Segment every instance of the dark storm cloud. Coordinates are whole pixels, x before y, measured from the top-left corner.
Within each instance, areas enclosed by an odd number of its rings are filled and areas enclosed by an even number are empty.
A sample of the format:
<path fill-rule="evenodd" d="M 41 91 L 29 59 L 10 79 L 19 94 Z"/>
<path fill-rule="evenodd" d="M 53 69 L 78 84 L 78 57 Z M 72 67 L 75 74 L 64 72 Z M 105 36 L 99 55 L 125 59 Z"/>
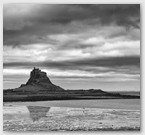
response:
<path fill-rule="evenodd" d="M 42 62 L 36 62 L 38 63 L 32 62 L 12 62 L 5 63 L 3 64 L 4 68 L 13 67 L 28 67 L 39 66 L 50 68 L 55 68 L 63 70 L 77 69 L 75 70 L 83 68 L 84 69 L 88 67 L 111 67 L 116 68 L 114 67 L 131 66 L 135 66 L 140 67 L 140 57 L 138 56 L 129 56 L 127 57 L 116 57 L 104 58 L 96 59 L 98 58 L 86 59 L 74 60 L 70 61 L 66 61 L 52 62 L 53 61 L 46 62 L 48 61 Z"/>
<path fill-rule="evenodd" d="M 20 13 L 20 15 L 14 15 L 10 17 L 10 15 L 8 16 L 6 11 L 4 9 L 4 45 L 19 45 L 23 44 L 40 43 L 45 43 L 49 40 L 44 38 L 49 34 L 68 33 L 72 30 L 65 30 L 68 29 L 66 28 L 71 29 L 69 28 L 72 22 L 78 22 L 82 25 L 80 26 L 86 25 L 90 25 L 90 27 L 97 24 L 102 25 L 111 25 L 113 24 L 126 27 L 127 29 L 131 27 L 135 28 L 139 28 L 140 19 L 140 5 L 138 4 L 130 4 L 120 5 L 122 4 L 114 5 L 116 4 L 110 5 L 99 5 L 95 4 L 91 5 L 87 5 L 83 4 L 85 5 L 37 5 L 33 7 L 27 15 L 24 15 Z M 73 31 L 74 33 L 77 31 Z"/>
<path fill-rule="evenodd" d="M 48 15 L 48 18 L 47 15 L 50 11 L 47 5 L 43 5 L 41 10 L 37 13 L 40 15 L 33 18 L 32 17 L 32 21 L 34 21 L 42 23 L 55 23 L 64 24 L 69 23 L 73 21 L 81 20 L 98 19 L 99 19 L 101 24 L 106 24 L 110 23 L 115 22 L 119 25 L 123 25 L 127 26 L 128 25 L 136 27 L 139 27 L 137 26 L 140 20 L 139 21 L 140 13 L 140 6 L 139 4 L 135 5 L 125 4 L 120 4 L 100 5 L 96 4 L 90 5 L 86 4 L 82 5 L 77 5 L 73 4 L 71 5 L 55 5 L 51 6 L 55 9 L 51 10 L 51 15 L 50 19 Z M 134 16 L 135 18 L 135 20 L 131 20 Z"/>
<path fill-rule="evenodd" d="M 129 65 L 127 66 L 135 65 L 139 65 L 140 63 L 140 57 L 136 56 L 131 56 L 127 57 L 119 57 L 105 58 L 95 59 L 97 58 L 91 59 L 85 60 L 85 59 L 81 61 L 75 61 L 75 64 L 78 65 L 78 64 L 83 66 L 87 65 L 94 66 L 108 66 L 106 67 L 110 66 L 108 67 L 120 66 Z"/>

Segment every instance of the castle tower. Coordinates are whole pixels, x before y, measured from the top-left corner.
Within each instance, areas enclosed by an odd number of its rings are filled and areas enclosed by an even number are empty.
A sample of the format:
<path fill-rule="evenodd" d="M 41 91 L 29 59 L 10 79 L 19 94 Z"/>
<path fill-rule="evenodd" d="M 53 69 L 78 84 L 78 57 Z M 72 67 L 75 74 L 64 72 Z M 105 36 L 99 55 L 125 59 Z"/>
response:
<path fill-rule="evenodd" d="M 33 67 L 35 68 L 31 71 L 30 76 L 30 78 L 26 84 L 31 84 L 35 83 L 44 82 L 51 83 L 52 84 L 50 80 L 47 76 L 46 72 L 42 72 L 39 68 L 37 68 Z"/>

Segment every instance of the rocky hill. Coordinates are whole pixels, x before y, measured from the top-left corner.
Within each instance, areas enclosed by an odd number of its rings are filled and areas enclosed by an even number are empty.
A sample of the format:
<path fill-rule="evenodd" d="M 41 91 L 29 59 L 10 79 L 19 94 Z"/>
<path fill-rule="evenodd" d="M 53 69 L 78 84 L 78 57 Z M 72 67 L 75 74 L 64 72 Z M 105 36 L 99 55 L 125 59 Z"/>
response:
<path fill-rule="evenodd" d="M 18 88 L 14 89 L 14 91 L 21 91 L 25 92 L 30 91 L 28 92 L 33 91 L 47 91 L 45 90 L 52 91 L 64 91 L 64 89 L 60 87 L 53 84 L 47 76 L 46 72 L 41 71 L 39 68 L 37 68 L 33 67 L 35 68 L 31 71 L 29 80 L 25 83 L 27 84 L 23 84 Z"/>

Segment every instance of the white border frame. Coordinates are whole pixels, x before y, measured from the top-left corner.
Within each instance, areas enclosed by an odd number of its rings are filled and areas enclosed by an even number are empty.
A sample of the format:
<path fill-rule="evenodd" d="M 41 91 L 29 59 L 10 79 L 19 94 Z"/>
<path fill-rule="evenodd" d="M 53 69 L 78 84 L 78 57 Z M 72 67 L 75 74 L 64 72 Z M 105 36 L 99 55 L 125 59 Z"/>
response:
<path fill-rule="evenodd" d="M 144 73 L 143 69 L 145 69 L 145 64 L 144 41 L 144 24 L 145 14 L 142 13 L 145 13 L 145 0 L 20 0 L 2 0 L 4 1 L 0 1 L 0 25 L 0 39 L 1 43 L 0 48 L 0 98 L 1 102 L 0 107 L 1 111 L 0 120 L 0 135 L 6 134 L 4 135 L 11 134 L 19 134 L 21 133 L 19 132 L 4 132 L 3 129 L 3 88 L 3 4 L 12 3 L 33 3 L 56 4 L 142 4 L 140 5 L 141 23 L 141 47 L 140 45 L 141 55 L 140 63 L 141 67 L 141 130 L 140 132 L 136 131 L 114 131 L 108 132 L 110 131 L 83 132 L 24 132 L 20 134 L 22 134 L 34 135 L 39 134 L 51 134 L 49 135 L 71 134 L 73 135 L 74 133 L 77 134 L 81 135 L 88 134 L 99 134 L 103 135 L 114 134 L 114 135 L 119 134 L 129 135 L 136 134 L 145 134 L 144 131 L 144 115 L 142 114 L 145 114 L 145 106 L 144 101 L 145 103 L 144 94 L 145 94 L 144 89 L 144 83 L 143 85 L 144 79 Z"/>

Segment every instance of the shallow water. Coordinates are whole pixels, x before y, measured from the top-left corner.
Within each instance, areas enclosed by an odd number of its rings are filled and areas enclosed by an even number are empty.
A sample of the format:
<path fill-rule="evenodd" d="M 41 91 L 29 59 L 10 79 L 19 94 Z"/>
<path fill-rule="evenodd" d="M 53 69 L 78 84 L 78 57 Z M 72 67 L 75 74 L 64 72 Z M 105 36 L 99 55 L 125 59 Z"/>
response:
<path fill-rule="evenodd" d="M 110 100 L 78 100 L 52 101 L 34 102 L 4 103 L 3 111 L 4 127 L 4 131 L 57 131 L 64 130 L 62 131 L 94 130 L 92 131 L 99 130 L 140 130 L 140 99 L 112 99 L 114 100 L 108 99 Z"/>
<path fill-rule="evenodd" d="M 107 99 L 103 100 L 105 99 L 101 99 L 99 100 L 63 100 L 51 101 L 47 101 L 31 102 L 19 102 L 7 103 L 4 104 L 8 105 L 24 105 L 28 106 L 27 105 L 37 106 L 54 107 L 67 107 L 80 108 L 84 107 L 89 108 L 103 108 L 108 109 L 106 108 L 111 109 L 123 109 L 136 110 L 140 110 L 140 99 Z"/>

